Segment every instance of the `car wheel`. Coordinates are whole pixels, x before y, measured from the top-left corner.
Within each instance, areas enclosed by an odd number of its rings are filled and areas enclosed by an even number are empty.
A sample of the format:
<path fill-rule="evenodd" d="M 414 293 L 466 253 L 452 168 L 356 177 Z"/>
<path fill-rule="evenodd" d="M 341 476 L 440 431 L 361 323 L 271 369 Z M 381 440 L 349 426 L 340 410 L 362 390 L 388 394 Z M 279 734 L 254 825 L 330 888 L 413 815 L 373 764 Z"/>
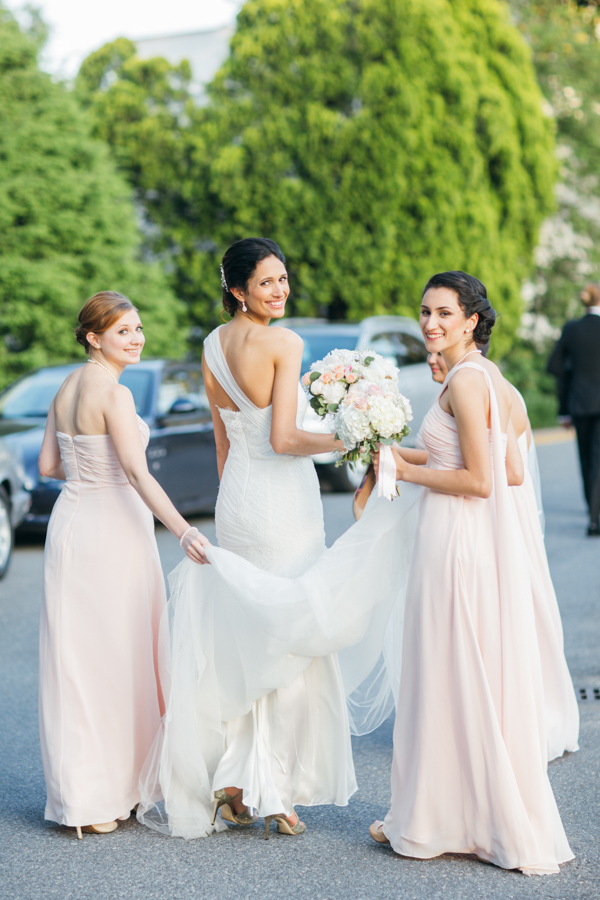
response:
<path fill-rule="evenodd" d="M 324 476 L 327 480 L 332 491 L 337 492 L 354 492 L 361 482 L 367 468 L 357 463 L 353 468 L 347 462 L 344 465 L 337 467 L 333 463 L 326 466 L 317 466 L 317 469 L 325 469 Z"/>
<path fill-rule="evenodd" d="M 5 490 L 0 487 L 0 580 L 6 574 L 11 558 L 14 540 L 14 533 L 11 520 L 10 502 Z"/>

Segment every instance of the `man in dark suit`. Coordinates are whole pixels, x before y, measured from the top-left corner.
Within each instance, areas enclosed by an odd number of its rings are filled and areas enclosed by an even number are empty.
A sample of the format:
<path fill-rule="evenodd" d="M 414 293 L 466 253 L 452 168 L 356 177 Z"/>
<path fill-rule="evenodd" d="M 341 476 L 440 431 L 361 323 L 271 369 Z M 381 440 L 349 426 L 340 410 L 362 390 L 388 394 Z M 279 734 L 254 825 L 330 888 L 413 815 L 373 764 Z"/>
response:
<path fill-rule="evenodd" d="M 588 536 L 600 536 L 600 284 L 588 284 L 579 296 L 586 307 L 586 313 L 582 318 L 567 322 L 549 360 L 548 371 L 556 376 L 559 399 L 559 419 L 564 426 L 574 425 L 576 431 L 584 489 L 590 516 Z"/>

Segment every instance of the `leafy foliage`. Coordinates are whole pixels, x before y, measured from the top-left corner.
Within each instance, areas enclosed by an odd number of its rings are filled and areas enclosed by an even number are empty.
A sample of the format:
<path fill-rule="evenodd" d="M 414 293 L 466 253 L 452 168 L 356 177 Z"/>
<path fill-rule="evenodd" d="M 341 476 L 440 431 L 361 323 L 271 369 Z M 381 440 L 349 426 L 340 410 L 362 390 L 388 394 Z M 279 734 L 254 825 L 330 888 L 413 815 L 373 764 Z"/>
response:
<path fill-rule="evenodd" d="M 127 183 L 116 172 L 107 147 L 91 137 L 88 119 L 66 88 L 54 82 L 37 68 L 38 34 L 22 32 L 8 11 L 0 9 L 0 386 L 33 367 L 76 357 L 82 352 L 72 337 L 78 310 L 90 295 L 101 289 L 119 290 L 130 295 L 145 317 L 151 353 L 175 352 L 179 306 L 159 266 L 140 261 L 140 237 Z"/>
<path fill-rule="evenodd" d="M 597 278 L 600 270 L 600 179 L 598 173 L 600 149 L 600 8 L 596 2 L 577 3 L 572 0 L 511 0 L 517 24 L 531 46 L 538 79 L 556 123 L 560 176 L 557 192 L 558 208 L 555 216 L 544 225 L 537 257 L 537 272 L 534 280 L 530 308 L 534 316 L 544 316 L 554 326 L 561 325 L 565 317 L 579 314 L 578 292 L 584 281 Z"/>
<path fill-rule="evenodd" d="M 109 140 L 157 231 L 152 236 L 153 248 L 171 262 L 176 291 L 187 300 L 194 321 L 207 324 L 217 316 L 218 257 L 233 240 L 253 234 L 269 235 L 280 243 L 288 258 L 293 287 L 292 312 L 354 318 L 380 313 L 415 313 L 424 281 L 436 270 L 461 267 L 483 279 L 503 316 L 494 351 L 505 352 L 520 321 L 520 283 L 529 270 L 541 220 L 552 210 L 555 169 L 552 122 L 541 112 L 541 98 L 525 43 L 510 21 L 505 5 L 493 0 L 248 0 L 241 10 L 229 57 L 209 89 L 209 105 L 197 109 L 186 98 L 185 72 L 157 60 L 142 63 L 124 43 L 110 45 L 84 62 L 77 89 L 92 109 L 97 131 Z"/>
<path fill-rule="evenodd" d="M 556 213 L 543 223 L 535 259 L 536 267 L 526 288 L 527 304 L 519 337 L 504 363 L 505 372 L 523 392 L 535 425 L 554 424 L 557 406 L 553 379 L 545 373 L 546 361 L 559 327 L 568 319 L 583 313 L 577 295 L 586 281 L 597 280 L 600 274 L 600 180 L 598 174 L 600 150 L 600 7 L 594 1 L 577 3 L 572 0 L 511 0 L 510 4 L 516 23 L 530 46 L 538 80 L 544 93 L 547 107 L 556 122 L 557 150 L 560 166 Z"/>

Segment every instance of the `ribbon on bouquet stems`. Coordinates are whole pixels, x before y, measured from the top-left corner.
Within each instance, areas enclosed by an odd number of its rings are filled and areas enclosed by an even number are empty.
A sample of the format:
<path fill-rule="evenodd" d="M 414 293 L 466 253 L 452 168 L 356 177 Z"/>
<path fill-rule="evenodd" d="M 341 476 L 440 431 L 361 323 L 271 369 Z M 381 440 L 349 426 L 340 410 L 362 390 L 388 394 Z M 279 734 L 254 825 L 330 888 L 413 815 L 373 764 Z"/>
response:
<path fill-rule="evenodd" d="M 387 445 L 380 445 L 379 452 L 379 466 L 377 484 L 377 496 L 392 500 L 396 493 L 396 465 L 391 446 Z"/>

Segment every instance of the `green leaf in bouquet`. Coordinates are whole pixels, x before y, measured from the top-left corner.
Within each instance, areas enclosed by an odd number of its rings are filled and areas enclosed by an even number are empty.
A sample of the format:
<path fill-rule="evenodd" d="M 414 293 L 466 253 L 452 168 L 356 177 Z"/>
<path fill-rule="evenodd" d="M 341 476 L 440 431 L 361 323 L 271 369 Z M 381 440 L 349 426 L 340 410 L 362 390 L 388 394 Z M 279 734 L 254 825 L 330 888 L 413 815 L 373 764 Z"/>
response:
<path fill-rule="evenodd" d="M 391 446 L 394 442 L 394 438 L 392 437 L 390 438 L 380 438 L 379 443 L 382 445 L 387 446 Z"/>
<path fill-rule="evenodd" d="M 337 403 L 331 403 L 327 405 L 327 412 L 331 413 L 335 413 L 340 405 Z"/>
<path fill-rule="evenodd" d="M 374 361 L 374 357 L 370 356 L 369 356 L 364 359 L 364 365 L 369 365 Z"/>
<path fill-rule="evenodd" d="M 326 410 L 323 409 L 323 405 L 321 399 L 318 397 L 312 397 L 309 402 L 312 409 L 319 415 L 324 417 Z"/>
<path fill-rule="evenodd" d="M 311 383 L 315 381 L 319 378 L 321 377 L 321 373 L 319 373 L 315 371 L 312 371 L 309 376 L 309 380 Z"/>

